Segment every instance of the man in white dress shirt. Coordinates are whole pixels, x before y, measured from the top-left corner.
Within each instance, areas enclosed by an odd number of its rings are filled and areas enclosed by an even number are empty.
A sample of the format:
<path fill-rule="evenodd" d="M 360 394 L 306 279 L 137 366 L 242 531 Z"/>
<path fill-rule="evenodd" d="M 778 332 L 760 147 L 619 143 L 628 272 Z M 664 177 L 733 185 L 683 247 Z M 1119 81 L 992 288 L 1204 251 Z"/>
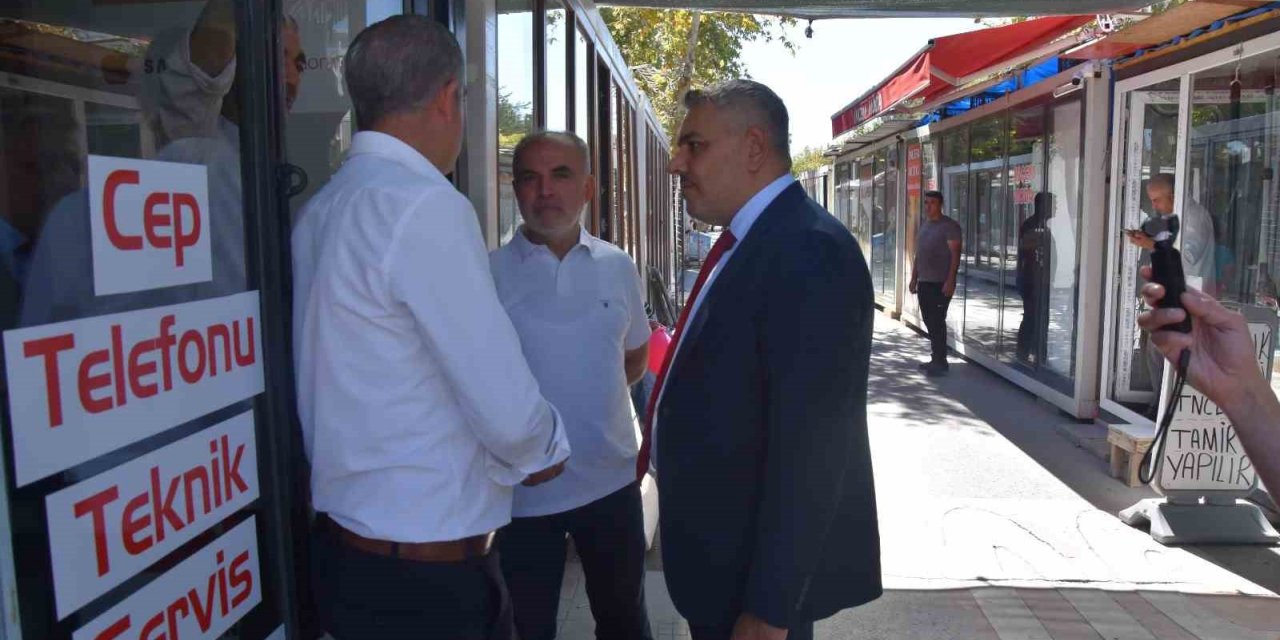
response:
<path fill-rule="evenodd" d="M 566 560 L 567 536 L 571 536 L 582 564 L 597 637 L 613 640 L 652 640 L 644 599 L 645 538 L 640 487 L 634 470 L 638 451 L 633 409 L 627 389 L 645 374 L 649 331 L 639 276 L 632 258 L 620 249 L 585 232 L 580 217 L 595 188 L 586 143 L 572 133 L 540 132 L 522 139 L 513 154 L 514 190 L 524 222 L 510 243 L 490 255 L 499 296 L 519 334 L 524 354 L 544 394 L 561 412 L 574 454 L 560 479 L 541 486 L 516 488 L 512 523 L 499 532 L 498 546 L 521 640 L 555 639 L 559 595 Z"/>
<path fill-rule="evenodd" d="M 323 626 L 338 639 L 510 639 L 513 631 L 506 591 L 491 544 L 492 532 L 510 522 L 514 485 L 547 481 L 560 473 L 570 450 L 557 412 L 543 397 L 521 353 L 518 338 L 496 295 L 474 209 L 444 176 L 455 164 L 463 141 L 462 57 L 454 37 L 442 26 L 422 16 L 395 16 L 368 28 L 353 40 L 345 60 L 345 75 L 359 127 L 344 165 L 302 211 L 293 234 L 298 409 L 312 474 L 311 489 L 317 524 L 313 548 L 313 586 Z"/>

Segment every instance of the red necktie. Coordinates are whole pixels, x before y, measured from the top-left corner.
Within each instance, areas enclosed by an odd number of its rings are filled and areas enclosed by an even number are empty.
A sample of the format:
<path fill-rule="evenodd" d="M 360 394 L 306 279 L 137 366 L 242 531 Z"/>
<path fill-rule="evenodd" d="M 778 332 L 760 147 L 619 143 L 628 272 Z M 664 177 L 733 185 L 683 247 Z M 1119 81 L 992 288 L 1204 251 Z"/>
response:
<path fill-rule="evenodd" d="M 698 299 L 699 294 L 706 280 L 725 252 L 734 246 L 736 238 L 729 229 L 725 229 L 710 250 L 678 319 L 673 338 L 667 351 L 661 368 L 657 376 L 655 385 L 648 400 L 645 419 L 642 425 L 642 440 L 637 461 L 637 479 L 643 479 L 649 468 L 652 439 L 652 429 L 655 408 L 662 392 L 666 377 L 676 352 L 680 346 L 681 336 L 691 311 Z"/>

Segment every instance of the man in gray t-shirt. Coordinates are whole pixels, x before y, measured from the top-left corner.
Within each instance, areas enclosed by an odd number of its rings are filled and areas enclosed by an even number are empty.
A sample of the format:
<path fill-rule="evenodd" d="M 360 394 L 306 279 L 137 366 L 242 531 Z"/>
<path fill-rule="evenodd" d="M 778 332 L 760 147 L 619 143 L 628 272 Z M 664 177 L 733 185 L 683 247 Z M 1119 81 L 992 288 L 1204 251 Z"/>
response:
<path fill-rule="evenodd" d="M 920 368 L 929 376 L 943 375 L 949 370 L 946 358 L 947 348 L 946 316 L 951 299 L 955 291 L 962 244 L 962 229 L 956 221 L 943 215 L 943 195 L 937 191 L 928 191 L 924 195 L 926 217 L 917 234 L 915 257 L 909 291 L 918 295 L 921 314 L 931 341 L 931 360 L 920 364 Z"/>

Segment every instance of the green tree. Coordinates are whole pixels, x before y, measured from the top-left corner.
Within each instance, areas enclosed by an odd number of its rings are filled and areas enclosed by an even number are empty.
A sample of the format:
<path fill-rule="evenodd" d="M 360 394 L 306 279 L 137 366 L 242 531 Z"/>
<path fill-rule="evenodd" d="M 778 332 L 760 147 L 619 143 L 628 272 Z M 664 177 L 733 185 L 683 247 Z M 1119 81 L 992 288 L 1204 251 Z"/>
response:
<path fill-rule="evenodd" d="M 498 93 L 498 102 L 497 106 L 499 142 L 500 146 L 506 148 L 514 147 L 517 142 L 531 131 L 533 126 L 533 116 L 531 103 L 513 101 L 510 90 L 500 87 Z"/>
<path fill-rule="evenodd" d="M 821 147 L 805 147 L 801 152 L 792 158 L 792 174 L 797 176 L 806 171 L 817 169 L 829 163 L 828 159 L 823 155 L 824 151 Z"/>
<path fill-rule="evenodd" d="M 797 45 L 786 36 L 785 28 L 796 24 L 794 19 L 745 14 L 616 7 L 601 7 L 600 13 L 642 90 L 647 95 L 670 137 L 674 137 L 683 111 L 679 103 L 681 92 L 686 86 L 683 80 L 692 32 L 697 29 L 690 83 L 693 87 L 708 86 L 725 80 L 749 76 L 741 58 L 742 45 L 748 42 L 776 42 L 793 55 Z"/>

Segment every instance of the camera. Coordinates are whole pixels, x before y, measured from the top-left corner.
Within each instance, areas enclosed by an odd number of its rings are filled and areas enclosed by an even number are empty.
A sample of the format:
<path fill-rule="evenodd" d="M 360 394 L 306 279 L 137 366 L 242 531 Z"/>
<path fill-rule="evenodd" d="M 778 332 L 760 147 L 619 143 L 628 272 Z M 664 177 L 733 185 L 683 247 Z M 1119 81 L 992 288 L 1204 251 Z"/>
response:
<path fill-rule="evenodd" d="M 1169 231 L 1162 231 L 1154 237 L 1155 243 L 1151 255 L 1152 280 L 1165 288 L 1165 296 L 1157 303 L 1159 308 L 1183 308 L 1180 297 L 1186 290 L 1185 280 L 1180 252 L 1173 245 L 1173 234 Z M 1166 329 L 1187 333 L 1191 332 L 1191 321 L 1189 315 L 1181 321 L 1165 327 Z"/>

